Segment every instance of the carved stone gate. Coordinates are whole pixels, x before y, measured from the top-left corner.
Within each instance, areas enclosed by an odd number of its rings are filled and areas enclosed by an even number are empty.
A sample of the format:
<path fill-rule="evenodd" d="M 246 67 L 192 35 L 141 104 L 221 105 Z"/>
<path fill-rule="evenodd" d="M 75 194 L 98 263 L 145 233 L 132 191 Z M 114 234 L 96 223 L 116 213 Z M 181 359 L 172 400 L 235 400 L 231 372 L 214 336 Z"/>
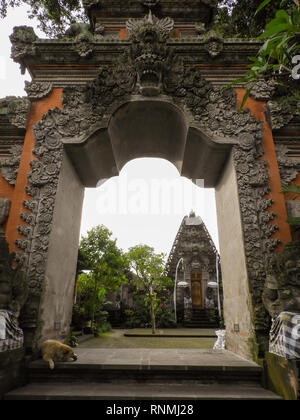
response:
<path fill-rule="evenodd" d="M 268 256 L 291 240 L 290 228 L 286 223 L 286 206 L 280 187 L 286 168 L 293 169 L 295 179 L 299 170 L 299 158 L 288 159 L 286 149 L 292 136 L 279 129 L 289 123 L 296 124 L 291 104 L 288 117 L 283 115 L 281 105 L 271 101 L 272 86 L 258 85 L 242 111 L 237 111 L 244 92 L 240 89 L 223 90 L 224 86 L 247 70 L 247 56 L 255 54 L 260 44 L 252 40 L 224 39 L 211 28 L 212 2 L 178 1 L 144 2 L 139 0 L 126 3 L 106 1 L 84 1 L 91 24 L 74 24 L 63 39 L 55 40 L 41 40 L 30 27 L 17 27 L 11 37 L 13 58 L 31 73 L 33 81 L 26 86 L 27 98 L 19 99 L 6 98 L 1 104 L 12 144 L 19 128 L 19 146 L 2 162 L 1 197 L 11 199 L 11 210 L 4 230 L 12 252 L 17 250 L 17 260 L 22 262 L 29 290 L 29 297 L 20 318 L 28 349 L 34 349 L 41 340 L 47 338 L 64 338 L 68 331 L 71 315 L 82 204 L 85 187 L 96 187 L 99 181 L 116 175 L 129 160 L 140 157 L 159 157 L 167 159 L 175 165 L 182 175 L 194 180 L 203 178 L 206 187 L 215 188 L 221 253 L 225 319 L 228 348 L 249 358 L 255 359 L 267 346 L 270 319 L 262 302 Z M 272 125 L 281 141 L 278 145 L 280 161 L 276 154 Z M 144 3 L 153 3 L 154 8 L 148 8 Z M 291 141 L 300 141 L 296 135 Z"/>

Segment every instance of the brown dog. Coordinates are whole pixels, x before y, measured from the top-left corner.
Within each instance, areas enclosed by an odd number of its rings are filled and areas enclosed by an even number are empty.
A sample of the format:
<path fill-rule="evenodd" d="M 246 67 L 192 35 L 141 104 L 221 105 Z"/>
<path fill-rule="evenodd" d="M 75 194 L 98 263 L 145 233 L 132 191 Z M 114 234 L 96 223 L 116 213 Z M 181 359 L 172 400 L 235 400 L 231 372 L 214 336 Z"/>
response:
<path fill-rule="evenodd" d="M 77 360 L 77 356 L 74 352 L 72 348 L 59 342 L 55 340 L 46 340 L 41 346 L 42 357 L 45 362 L 49 363 L 50 369 L 54 369 L 54 361 L 68 362 Z"/>

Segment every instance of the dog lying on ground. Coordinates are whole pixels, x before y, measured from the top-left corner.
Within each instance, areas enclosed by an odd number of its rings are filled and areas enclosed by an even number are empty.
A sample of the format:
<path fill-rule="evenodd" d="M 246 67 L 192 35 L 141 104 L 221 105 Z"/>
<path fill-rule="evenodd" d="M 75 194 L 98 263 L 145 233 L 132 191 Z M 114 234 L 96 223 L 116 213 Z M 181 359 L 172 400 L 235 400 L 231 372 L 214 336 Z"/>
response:
<path fill-rule="evenodd" d="M 59 362 L 69 362 L 77 360 L 77 356 L 74 352 L 72 348 L 59 342 L 55 340 L 46 340 L 41 346 L 41 351 L 43 360 L 49 364 L 50 369 L 54 369 L 55 364 L 54 363 L 55 361 Z"/>

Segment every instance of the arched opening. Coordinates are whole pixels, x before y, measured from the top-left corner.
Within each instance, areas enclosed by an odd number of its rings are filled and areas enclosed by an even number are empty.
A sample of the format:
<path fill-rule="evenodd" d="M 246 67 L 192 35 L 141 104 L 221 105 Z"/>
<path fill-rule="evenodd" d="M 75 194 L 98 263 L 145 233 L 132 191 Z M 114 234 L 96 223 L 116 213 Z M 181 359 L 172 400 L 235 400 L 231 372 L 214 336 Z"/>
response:
<path fill-rule="evenodd" d="M 195 125 L 192 117 L 185 113 L 166 98 L 162 99 L 142 99 L 124 103 L 112 112 L 111 116 L 101 123 L 95 131 L 81 138 L 71 138 L 63 139 L 66 151 L 73 164 L 75 170 L 84 186 L 93 188 L 104 180 L 117 175 L 126 163 L 133 159 L 145 157 L 162 158 L 171 162 L 183 176 L 195 180 L 199 179 L 204 180 L 204 187 L 209 188 L 215 187 L 224 168 L 234 142 L 227 139 L 209 136 Z"/>
<path fill-rule="evenodd" d="M 231 151 L 233 144 L 230 140 L 207 135 L 203 130 L 199 129 L 191 116 L 175 106 L 168 98 L 164 97 L 159 99 L 134 99 L 130 102 L 120 105 L 87 134 L 81 137 L 64 138 L 64 155 L 56 193 L 56 203 L 53 218 L 53 226 L 50 237 L 46 271 L 47 282 L 42 304 L 43 337 L 58 337 L 68 329 L 72 305 L 73 289 L 77 256 L 83 196 L 85 187 L 95 188 L 106 180 L 118 175 L 120 171 L 128 161 L 140 157 L 158 157 L 166 159 L 174 165 L 181 174 L 195 183 L 199 183 L 206 188 L 215 188 L 224 288 L 227 283 L 227 293 L 224 289 L 224 311 L 230 326 L 238 319 L 241 330 L 246 332 L 252 329 L 247 270 L 245 258 L 243 232 L 240 210 L 238 187 L 233 159 Z M 169 118 L 164 129 L 161 114 L 166 116 L 169 112 Z M 163 139 L 157 139 L 157 135 L 166 135 Z M 135 124 L 138 128 L 138 137 L 134 130 Z M 177 127 L 175 132 L 171 129 L 173 125 Z M 143 123 L 138 119 L 141 114 Z M 53 332 L 53 325 L 58 326 Z M 147 115 L 151 123 L 147 123 Z M 231 263 L 234 259 L 236 267 Z M 58 270 L 61 265 L 64 270 Z"/>
<path fill-rule="evenodd" d="M 215 270 L 217 254 L 214 254 L 214 246 L 209 239 L 212 237 L 218 249 L 218 237 L 214 190 L 201 188 L 190 180 L 181 176 L 173 164 L 166 160 L 158 158 L 140 158 L 129 161 L 122 169 L 118 177 L 112 177 L 96 189 L 86 189 L 82 218 L 81 235 L 86 236 L 87 231 L 101 224 L 108 228 L 116 239 L 118 247 L 127 252 L 130 247 L 145 244 L 153 248 L 156 254 L 165 253 L 165 261 L 170 265 L 169 273 L 172 284 L 169 297 L 164 301 L 165 309 L 171 316 L 169 323 L 160 324 L 159 313 L 156 320 L 158 324 L 168 328 L 174 327 L 174 314 L 176 313 L 177 326 L 195 326 L 208 328 L 212 338 L 204 343 L 211 348 L 214 342 L 213 328 L 217 328 L 217 295 L 209 284 L 217 281 Z M 141 313 L 140 325 L 137 319 L 139 312 L 133 292 L 128 292 L 129 287 L 127 283 L 124 288 L 114 294 L 108 301 L 114 302 L 108 308 L 110 321 L 120 329 L 128 327 L 130 319 L 123 315 L 135 308 L 135 327 L 144 328 L 144 320 Z M 184 251 L 184 270 L 180 269 L 175 275 L 173 268 L 181 258 Z M 203 315 L 204 319 L 195 319 L 196 325 L 192 323 L 192 302 L 196 313 Z M 196 291 L 193 276 L 197 273 L 201 276 L 201 283 Z M 179 233 L 182 225 L 186 229 L 179 240 Z M 192 209 L 198 217 L 188 217 Z M 180 346 L 191 345 L 183 341 Z M 207 227 L 211 234 L 206 235 Z M 210 306 L 206 303 L 210 297 Z M 197 339 L 191 339 L 193 345 Z M 190 330 L 191 335 L 197 332 Z M 186 297 L 190 296 L 190 303 Z M 203 345 L 199 340 L 199 346 Z"/>

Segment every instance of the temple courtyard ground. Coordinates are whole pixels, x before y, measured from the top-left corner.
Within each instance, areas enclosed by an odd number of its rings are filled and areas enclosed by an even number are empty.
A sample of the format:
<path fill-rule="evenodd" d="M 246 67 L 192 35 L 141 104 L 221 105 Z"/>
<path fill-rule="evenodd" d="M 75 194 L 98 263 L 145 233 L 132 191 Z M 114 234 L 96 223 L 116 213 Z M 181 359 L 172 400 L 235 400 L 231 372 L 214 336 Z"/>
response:
<path fill-rule="evenodd" d="M 91 349 L 102 348 L 118 348 L 122 349 L 131 348 L 147 348 L 151 349 L 155 348 L 168 349 L 212 349 L 217 338 L 214 329 L 183 329 L 159 329 L 155 335 L 153 336 L 150 329 L 129 329 L 131 330 L 116 329 L 104 334 L 99 337 L 82 337 L 79 341 L 79 348 L 87 348 Z"/>

